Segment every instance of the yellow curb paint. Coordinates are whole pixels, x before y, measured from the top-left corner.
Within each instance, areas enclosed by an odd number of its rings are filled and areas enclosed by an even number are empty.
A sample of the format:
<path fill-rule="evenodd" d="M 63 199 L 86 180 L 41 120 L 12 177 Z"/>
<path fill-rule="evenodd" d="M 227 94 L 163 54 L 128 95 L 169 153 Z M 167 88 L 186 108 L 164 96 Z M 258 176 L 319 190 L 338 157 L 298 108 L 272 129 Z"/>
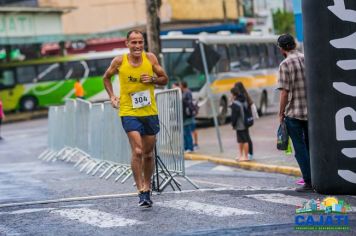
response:
<path fill-rule="evenodd" d="M 266 164 L 258 163 L 253 161 L 245 162 L 236 162 L 235 160 L 231 160 L 227 159 L 214 157 L 206 155 L 194 154 L 185 154 L 185 158 L 186 160 L 209 161 L 217 164 L 229 166 L 238 167 L 243 169 L 257 171 L 273 173 L 278 173 L 287 175 L 296 176 L 300 177 L 301 175 L 299 168 L 286 166 L 281 166 Z"/>

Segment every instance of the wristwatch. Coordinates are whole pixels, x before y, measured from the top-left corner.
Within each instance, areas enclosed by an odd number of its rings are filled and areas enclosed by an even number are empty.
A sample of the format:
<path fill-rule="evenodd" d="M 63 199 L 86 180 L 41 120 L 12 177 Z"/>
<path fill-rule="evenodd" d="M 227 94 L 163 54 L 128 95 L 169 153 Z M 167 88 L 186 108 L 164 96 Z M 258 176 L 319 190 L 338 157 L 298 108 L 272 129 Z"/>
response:
<path fill-rule="evenodd" d="M 151 82 L 154 83 L 157 81 L 157 77 L 152 76 L 151 78 Z"/>

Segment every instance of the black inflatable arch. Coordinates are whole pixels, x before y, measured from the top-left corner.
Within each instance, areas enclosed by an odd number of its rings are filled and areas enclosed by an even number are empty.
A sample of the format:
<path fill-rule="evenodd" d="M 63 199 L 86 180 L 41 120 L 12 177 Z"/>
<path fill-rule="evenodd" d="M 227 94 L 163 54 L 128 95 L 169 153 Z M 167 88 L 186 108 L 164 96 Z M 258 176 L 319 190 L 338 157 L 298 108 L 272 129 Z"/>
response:
<path fill-rule="evenodd" d="M 330 194 L 356 194 L 356 0 L 303 0 L 303 7 L 304 40 L 307 85 L 309 130 L 312 177 L 313 184 L 319 193 Z"/>

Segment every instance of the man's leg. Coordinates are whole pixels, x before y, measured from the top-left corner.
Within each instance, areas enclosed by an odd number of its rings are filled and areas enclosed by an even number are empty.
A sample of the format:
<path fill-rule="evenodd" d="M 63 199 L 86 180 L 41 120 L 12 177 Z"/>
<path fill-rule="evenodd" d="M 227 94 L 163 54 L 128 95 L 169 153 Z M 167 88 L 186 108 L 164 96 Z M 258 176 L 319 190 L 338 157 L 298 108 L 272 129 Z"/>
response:
<path fill-rule="evenodd" d="M 308 144 L 307 144 L 305 139 L 303 125 L 303 121 L 286 117 L 286 121 L 287 129 L 288 133 L 292 140 L 293 145 L 295 150 L 295 156 L 301 170 L 305 183 L 310 184 L 311 184 L 311 176 L 310 161 L 308 148 Z"/>
<path fill-rule="evenodd" d="M 306 121 L 302 121 L 303 130 L 304 138 L 308 152 L 309 154 L 309 142 L 308 127 L 308 122 Z"/>
<path fill-rule="evenodd" d="M 133 173 L 134 178 L 138 191 L 143 191 L 144 185 L 143 181 L 142 168 L 142 162 L 143 164 L 142 158 L 143 154 L 142 143 L 142 139 L 140 133 L 136 131 L 132 131 L 127 133 L 131 148 L 132 156 L 131 162 L 131 166 Z"/>
<path fill-rule="evenodd" d="M 193 151 L 193 141 L 191 131 L 191 125 L 184 125 L 184 148 L 186 152 L 188 150 Z"/>
<path fill-rule="evenodd" d="M 143 137 L 142 135 L 143 157 L 143 166 L 142 164 L 143 172 L 143 191 L 146 192 L 151 190 L 151 179 L 154 169 L 154 165 L 153 150 L 155 145 L 156 139 L 154 135 L 144 135 Z"/>
<path fill-rule="evenodd" d="M 193 118 L 193 122 L 191 126 L 192 134 L 193 141 L 193 145 L 194 149 L 199 148 L 198 145 L 198 133 L 196 129 L 196 122 L 195 118 Z"/>

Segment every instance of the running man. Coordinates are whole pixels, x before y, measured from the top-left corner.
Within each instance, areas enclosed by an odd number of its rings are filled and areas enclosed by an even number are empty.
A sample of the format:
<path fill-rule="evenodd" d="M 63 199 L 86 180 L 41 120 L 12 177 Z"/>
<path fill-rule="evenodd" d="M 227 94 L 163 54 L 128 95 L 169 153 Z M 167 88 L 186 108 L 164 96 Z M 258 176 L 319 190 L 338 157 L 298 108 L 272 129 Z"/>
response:
<path fill-rule="evenodd" d="M 129 49 L 129 53 L 122 56 L 115 57 L 112 61 L 103 78 L 105 88 L 110 98 L 113 107 L 116 108 L 120 107 L 119 115 L 124 129 L 127 134 L 130 144 L 132 153 L 131 166 L 138 191 L 139 191 L 139 206 L 144 207 L 152 207 L 152 202 L 150 198 L 151 192 L 151 179 L 154 169 L 154 165 L 153 150 L 155 145 L 156 139 L 155 135 L 160 131 L 158 116 L 158 112 L 154 95 L 154 85 L 166 85 L 168 81 L 168 77 L 160 65 L 155 55 L 144 51 L 144 40 L 143 33 L 136 30 L 128 32 L 127 37 L 126 44 Z M 115 73 L 119 73 L 120 87 L 120 96 L 116 97 L 113 92 L 111 78 Z"/>

